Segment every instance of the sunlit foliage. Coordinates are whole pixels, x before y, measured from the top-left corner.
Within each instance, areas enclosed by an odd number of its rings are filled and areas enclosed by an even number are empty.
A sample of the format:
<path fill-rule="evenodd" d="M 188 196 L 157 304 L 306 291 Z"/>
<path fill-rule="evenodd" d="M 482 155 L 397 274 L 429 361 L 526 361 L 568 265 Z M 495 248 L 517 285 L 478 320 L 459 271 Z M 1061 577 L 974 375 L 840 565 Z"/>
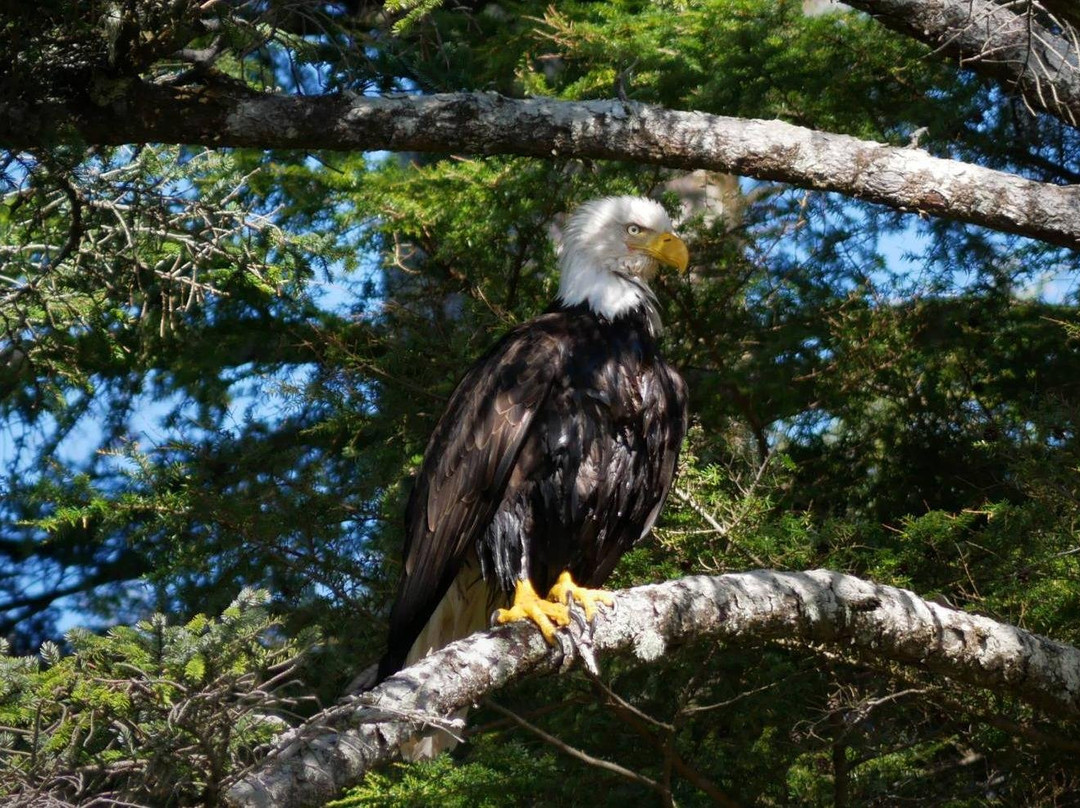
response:
<path fill-rule="evenodd" d="M 550 159 L 200 149 L 144 145 L 88 148 L 73 140 L 0 156 L 0 624 L 18 655 L 6 658 L 1 681 L 6 767 L 19 775 L 3 788 L 44 788 L 63 772 L 88 771 L 81 795 L 119 789 L 144 805 L 206 803 L 271 725 L 254 717 L 225 735 L 207 712 L 214 753 L 187 754 L 190 733 L 168 717 L 195 694 L 252 686 L 297 649 L 282 638 L 318 626 L 327 643 L 297 696 L 333 697 L 378 654 L 396 574 L 404 497 L 431 429 L 464 367 L 508 327 L 544 310 L 555 292 L 553 240 L 567 210 L 608 192 L 658 195 L 683 221 L 693 272 L 659 281 L 668 357 L 688 377 L 693 425 L 666 514 L 615 572 L 620 587 L 688 574 L 825 566 L 908 588 L 1069 642 L 1080 642 L 1080 320 L 1075 255 L 1052 246 L 771 183 L 639 166 Z M 180 86 L 238 82 L 293 93 L 495 91 L 572 98 L 619 98 L 797 124 L 906 146 L 1055 182 L 1077 182 L 1077 132 L 859 14 L 806 16 L 797 0 L 161 4 L 52 1 L 0 22 L 0 91 L 61 98 L 73 85 L 102 94 L 137 76 Z M 497 698 L 571 745 L 640 773 L 682 804 L 1053 804 L 1078 787 L 1077 729 L 1004 700 L 872 661 L 783 645 L 674 649 L 662 666 L 605 665 L 603 687 L 578 674 L 522 687 Z M 454 759 L 397 767 L 370 778 L 341 805 L 630 805 L 653 792 L 607 769 L 585 766 L 498 717 L 474 711 L 472 741 Z M 246 588 L 264 586 L 279 623 L 251 605 L 212 621 Z M 154 754 L 184 754 L 173 775 Z"/>

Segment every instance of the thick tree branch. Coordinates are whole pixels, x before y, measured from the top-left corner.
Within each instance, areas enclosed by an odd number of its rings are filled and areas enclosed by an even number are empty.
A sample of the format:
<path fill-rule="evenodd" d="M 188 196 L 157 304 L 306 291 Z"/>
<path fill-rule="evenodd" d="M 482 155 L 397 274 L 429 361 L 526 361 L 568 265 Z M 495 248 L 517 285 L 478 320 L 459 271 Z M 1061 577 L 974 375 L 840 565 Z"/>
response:
<path fill-rule="evenodd" d="M 646 665 L 675 645 L 700 640 L 738 641 L 782 638 L 838 646 L 865 655 L 912 665 L 1021 699 L 1060 716 L 1080 717 L 1080 650 L 992 620 L 927 602 L 910 592 L 827 571 L 792 573 L 760 571 L 714 577 L 696 577 L 619 592 L 616 610 L 597 616 L 590 645 L 597 653 L 631 652 Z M 450 715 L 515 680 L 557 670 L 564 661 L 529 624 L 516 624 L 477 634 L 453 644 L 392 677 L 365 695 L 325 712 L 283 737 L 269 757 L 230 789 L 228 797 L 234 807 L 318 805 L 362 778 L 367 770 L 397 757 L 399 745 L 427 727 L 445 725 Z"/>
<path fill-rule="evenodd" d="M 1074 37 L 1078 33 L 1062 19 L 1063 27 L 1060 33 L 1046 28 L 1035 15 L 1036 2 L 997 3 L 990 0 L 845 0 L 849 5 L 869 13 L 888 27 L 930 45 L 975 72 L 1017 87 L 1032 108 L 1047 112 L 1076 127 L 1080 121 L 1080 49 Z"/>
<path fill-rule="evenodd" d="M 1080 188 L 1041 183 L 982 167 L 934 157 L 917 149 L 899 148 L 774 121 L 740 119 L 617 101 L 568 102 L 546 99 L 515 100 L 494 94 L 471 93 L 390 97 L 333 96 L 307 97 L 252 93 L 238 88 L 192 91 L 137 84 L 111 106 L 24 105 L 0 101 L 0 146 L 23 148 L 73 128 L 88 142 L 102 144 L 158 142 L 283 149 L 384 150 L 573 157 L 624 160 L 688 169 L 706 168 L 841 193 L 908 211 L 956 219 L 1080 249 Z"/>

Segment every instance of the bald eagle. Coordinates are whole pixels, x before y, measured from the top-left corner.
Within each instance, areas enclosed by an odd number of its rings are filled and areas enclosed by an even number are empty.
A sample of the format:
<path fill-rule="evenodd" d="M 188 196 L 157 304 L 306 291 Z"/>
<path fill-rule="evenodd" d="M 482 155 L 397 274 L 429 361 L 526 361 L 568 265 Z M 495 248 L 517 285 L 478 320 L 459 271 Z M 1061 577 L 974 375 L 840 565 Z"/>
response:
<path fill-rule="evenodd" d="M 662 360 L 657 344 L 661 329 L 656 299 L 648 284 L 662 263 L 686 271 L 689 255 L 660 204 L 645 198 L 624 196 L 599 199 L 580 206 L 567 221 L 559 263 L 561 274 L 558 298 L 547 312 L 513 329 L 473 365 L 457 386 L 430 439 L 407 506 L 404 565 L 390 619 L 388 650 L 378 668 L 379 681 L 456 639 L 485 627 L 496 606 L 496 622 L 531 619 L 552 643 L 558 628 L 569 623 L 568 597 L 576 600 L 590 619 L 597 603 L 613 602 L 600 587 L 622 555 L 653 527 L 671 486 L 687 425 L 686 388 L 680 375 Z"/>

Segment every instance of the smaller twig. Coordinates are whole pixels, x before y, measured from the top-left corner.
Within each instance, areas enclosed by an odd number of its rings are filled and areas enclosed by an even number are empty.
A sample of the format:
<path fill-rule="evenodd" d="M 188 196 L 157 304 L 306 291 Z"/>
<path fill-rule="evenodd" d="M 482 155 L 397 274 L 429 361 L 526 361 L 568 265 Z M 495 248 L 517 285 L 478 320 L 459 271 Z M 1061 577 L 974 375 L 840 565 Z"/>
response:
<path fill-rule="evenodd" d="M 612 704 L 632 714 L 640 720 L 668 733 L 674 732 L 674 728 L 672 724 L 661 721 L 649 715 L 627 702 L 604 683 L 598 676 L 591 674 L 585 674 Z"/>
<path fill-rule="evenodd" d="M 738 803 L 730 797 L 705 776 L 683 760 L 675 747 L 676 735 L 673 725 L 661 721 L 630 705 L 594 676 L 590 677 L 608 697 L 617 717 L 657 748 L 664 756 L 665 788 L 670 795 L 671 773 L 676 773 L 704 793 L 717 805 L 727 808 L 737 808 Z"/>
<path fill-rule="evenodd" d="M 684 503 L 708 523 L 713 530 L 727 541 L 729 545 L 739 551 L 759 567 L 766 567 L 765 562 L 758 557 L 754 553 L 733 540 L 730 535 L 732 525 L 724 526 L 702 505 L 695 499 L 689 491 L 678 488 L 671 489 L 680 501 Z"/>
<path fill-rule="evenodd" d="M 583 694 L 565 700 L 544 705 L 526 714 L 530 717 L 534 718 L 564 709 L 569 706 L 579 706 L 593 703 L 592 698 Z M 501 730 L 516 723 L 508 717 L 491 721 L 484 724 L 468 727 L 465 731 L 466 738 L 470 738 Z"/>
<path fill-rule="evenodd" d="M 787 681 L 790 677 L 785 677 L 757 688 L 741 692 L 729 699 L 723 701 L 701 706 L 687 706 L 680 712 L 685 715 L 692 715 L 702 713 L 709 712 L 731 706 L 741 700 L 748 697 L 771 689 Z"/>
<path fill-rule="evenodd" d="M 558 750 L 591 766 L 616 774 L 656 792 L 666 798 L 670 793 L 658 782 L 613 762 L 595 757 L 568 744 L 527 721 L 513 712 L 487 699 L 485 704 L 496 712 L 503 715 Z"/>

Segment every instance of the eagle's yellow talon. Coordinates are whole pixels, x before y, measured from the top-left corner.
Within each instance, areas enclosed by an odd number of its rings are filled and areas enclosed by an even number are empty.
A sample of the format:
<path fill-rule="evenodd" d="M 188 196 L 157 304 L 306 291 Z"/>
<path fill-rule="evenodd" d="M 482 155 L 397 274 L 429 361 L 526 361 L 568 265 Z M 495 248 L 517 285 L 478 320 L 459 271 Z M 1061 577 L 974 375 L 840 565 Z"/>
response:
<path fill-rule="evenodd" d="M 562 604 L 567 603 L 567 598 L 572 598 L 583 608 L 587 622 L 592 621 L 598 603 L 602 603 L 610 607 L 614 605 L 614 598 L 609 592 L 598 589 L 590 589 L 578 586 L 573 580 L 569 572 L 564 570 L 548 594 L 548 600 Z"/>
<path fill-rule="evenodd" d="M 530 620 L 537 625 L 549 645 L 557 645 L 556 634 L 557 628 L 568 625 L 570 620 L 568 607 L 563 603 L 551 602 L 540 597 L 529 580 L 516 582 L 514 600 L 509 609 L 498 609 L 495 615 L 495 622 L 501 624 L 521 620 Z"/>

